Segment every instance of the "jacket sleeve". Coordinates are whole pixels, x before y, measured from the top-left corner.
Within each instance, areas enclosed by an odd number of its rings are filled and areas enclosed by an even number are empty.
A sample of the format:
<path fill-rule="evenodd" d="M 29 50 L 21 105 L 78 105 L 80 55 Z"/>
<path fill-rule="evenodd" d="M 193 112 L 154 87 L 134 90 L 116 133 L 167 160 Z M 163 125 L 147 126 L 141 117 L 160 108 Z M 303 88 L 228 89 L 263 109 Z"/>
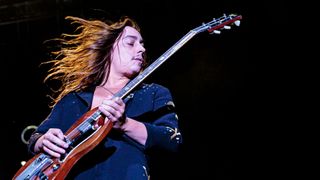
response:
<path fill-rule="evenodd" d="M 28 141 L 28 152 L 33 155 L 36 154 L 32 151 L 34 150 L 34 146 L 36 142 L 41 136 L 47 132 L 49 128 L 58 128 L 63 129 L 61 121 L 62 120 L 61 115 L 64 104 L 66 98 L 64 98 L 54 106 L 50 113 L 45 120 L 41 122 L 41 123 L 34 132 L 33 132 Z"/>
<path fill-rule="evenodd" d="M 182 137 L 178 125 L 178 117 L 175 111 L 175 105 L 174 105 L 170 91 L 164 87 L 160 86 L 156 88 L 154 99 L 154 114 L 157 114 L 155 119 L 153 121 L 145 122 L 144 123 L 147 129 L 148 137 L 146 142 L 145 149 L 157 147 L 168 150 L 173 152 L 177 151 L 179 146 L 182 142 Z"/>

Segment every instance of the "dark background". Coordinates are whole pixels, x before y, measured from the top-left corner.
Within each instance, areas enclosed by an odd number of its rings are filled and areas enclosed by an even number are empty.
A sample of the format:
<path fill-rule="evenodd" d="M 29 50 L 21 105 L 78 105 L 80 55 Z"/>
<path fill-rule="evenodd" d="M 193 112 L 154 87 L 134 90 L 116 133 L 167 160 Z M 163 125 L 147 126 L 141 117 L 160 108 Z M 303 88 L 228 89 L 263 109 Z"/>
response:
<path fill-rule="evenodd" d="M 39 124 L 49 113 L 47 93 L 50 89 L 42 82 L 47 72 L 47 67 L 38 65 L 48 59 L 48 50 L 44 41 L 74 30 L 63 17 L 70 15 L 91 18 L 115 19 L 122 15 L 128 15 L 137 20 L 141 27 L 149 60 L 155 60 L 190 30 L 225 14 L 239 14 L 243 16 L 240 27 L 232 26 L 231 30 L 223 30 L 220 35 L 211 35 L 205 32 L 195 36 L 149 77 L 145 82 L 155 82 L 170 88 L 175 101 L 184 142 L 178 154 L 167 154 L 157 157 L 155 167 L 150 179 L 235 179 L 244 178 L 262 179 L 283 171 L 283 160 L 278 159 L 281 143 L 273 140 L 279 129 L 277 119 L 282 118 L 275 115 L 281 110 L 282 100 L 277 99 L 282 90 L 280 65 L 286 58 L 283 49 L 288 18 L 288 8 L 285 3 L 264 0 L 258 2 L 232 0 L 220 2 L 200 0 L 192 2 L 167 0 L 157 1 L 144 0 L 140 1 L 124 0 L 120 1 L 78 0 L 0 0 L 0 52 L 1 63 L 2 125 L 1 135 L 2 153 L 0 157 L 0 179 L 10 179 L 20 167 L 20 162 L 30 159 L 26 146 L 21 140 L 21 133 L 27 126 Z"/>

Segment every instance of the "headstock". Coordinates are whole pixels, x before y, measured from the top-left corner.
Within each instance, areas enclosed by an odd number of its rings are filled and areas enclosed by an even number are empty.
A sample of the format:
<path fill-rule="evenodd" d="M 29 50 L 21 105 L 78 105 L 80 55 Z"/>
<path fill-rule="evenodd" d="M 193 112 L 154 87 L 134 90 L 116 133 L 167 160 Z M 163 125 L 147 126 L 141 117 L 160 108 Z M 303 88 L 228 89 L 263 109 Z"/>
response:
<path fill-rule="evenodd" d="M 242 18 L 242 16 L 240 15 L 231 14 L 229 15 L 224 14 L 224 15 L 218 18 L 215 18 L 211 21 L 207 23 L 204 23 L 200 26 L 192 30 L 193 31 L 194 31 L 197 33 L 205 31 L 207 31 L 211 34 L 220 34 L 222 29 L 231 29 L 231 25 L 241 26 L 240 25 L 240 21 Z"/>

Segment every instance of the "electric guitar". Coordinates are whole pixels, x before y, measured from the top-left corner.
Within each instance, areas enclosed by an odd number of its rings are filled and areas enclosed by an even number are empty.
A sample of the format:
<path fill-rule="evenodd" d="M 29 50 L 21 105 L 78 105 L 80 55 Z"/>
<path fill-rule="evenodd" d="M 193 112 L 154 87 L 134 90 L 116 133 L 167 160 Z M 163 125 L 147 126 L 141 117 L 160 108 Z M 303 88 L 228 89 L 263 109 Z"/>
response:
<path fill-rule="evenodd" d="M 32 158 L 15 173 L 13 179 L 18 180 L 33 180 L 60 179 L 64 179 L 77 161 L 100 143 L 107 135 L 112 128 L 112 124 L 110 121 L 104 122 L 104 115 L 97 107 L 87 112 L 78 120 L 71 127 L 65 134 L 66 138 L 65 141 L 70 145 L 63 157 L 58 158 L 54 158 L 44 153 L 39 153 Z M 224 15 L 211 21 L 191 30 L 157 59 L 141 73 L 133 79 L 124 87 L 113 96 L 115 97 L 119 97 L 123 99 L 127 98 L 129 93 L 147 77 L 179 49 L 193 37 L 197 34 L 202 32 L 207 31 L 211 34 L 220 34 L 221 30 L 230 29 L 232 25 L 240 26 L 241 15 L 229 14 L 231 15 Z"/>

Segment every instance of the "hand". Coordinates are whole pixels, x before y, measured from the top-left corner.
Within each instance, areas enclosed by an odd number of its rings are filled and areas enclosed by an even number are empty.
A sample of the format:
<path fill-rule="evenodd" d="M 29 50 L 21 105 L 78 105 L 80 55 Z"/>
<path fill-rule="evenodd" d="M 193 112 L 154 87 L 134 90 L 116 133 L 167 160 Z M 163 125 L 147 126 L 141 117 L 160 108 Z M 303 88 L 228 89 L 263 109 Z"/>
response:
<path fill-rule="evenodd" d="M 126 122 L 127 119 L 125 113 L 125 104 L 122 100 L 121 98 L 117 97 L 112 99 L 112 98 L 110 95 L 109 97 L 103 100 L 101 105 L 99 106 L 99 110 L 106 116 L 105 120 L 111 120 L 113 123 L 113 127 L 117 129 L 120 129 L 122 125 Z"/>
<path fill-rule="evenodd" d="M 47 132 L 38 139 L 36 144 L 35 146 L 35 150 L 37 151 L 42 150 L 51 156 L 59 158 L 60 156 L 66 152 L 66 151 L 64 150 L 68 148 L 68 144 L 64 141 L 65 137 L 63 133 L 60 129 L 54 128 L 50 128 Z"/>

